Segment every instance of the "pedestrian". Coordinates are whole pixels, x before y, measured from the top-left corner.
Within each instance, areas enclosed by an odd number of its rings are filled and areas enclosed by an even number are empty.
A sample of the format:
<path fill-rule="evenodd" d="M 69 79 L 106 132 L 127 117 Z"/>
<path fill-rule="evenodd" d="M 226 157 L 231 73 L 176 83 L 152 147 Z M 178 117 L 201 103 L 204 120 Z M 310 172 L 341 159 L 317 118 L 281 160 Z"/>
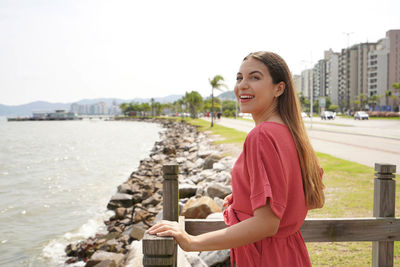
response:
<path fill-rule="evenodd" d="M 149 229 L 149 233 L 161 236 L 173 236 L 184 251 L 203 251 L 231 249 L 231 261 L 239 267 L 256 266 L 311 266 L 307 250 L 299 229 L 303 223 L 308 210 L 322 207 L 324 203 L 322 172 L 317 158 L 308 138 L 301 116 L 301 111 L 289 69 L 284 60 L 276 54 L 269 52 L 254 52 L 245 57 L 237 74 L 237 81 L 235 87 L 235 93 L 242 113 L 251 113 L 256 126 L 247 136 L 241 153 L 236 162 L 232 171 L 232 194 L 224 199 L 224 219 L 229 227 L 196 236 L 189 235 L 175 222 L 161 221 Z"/>

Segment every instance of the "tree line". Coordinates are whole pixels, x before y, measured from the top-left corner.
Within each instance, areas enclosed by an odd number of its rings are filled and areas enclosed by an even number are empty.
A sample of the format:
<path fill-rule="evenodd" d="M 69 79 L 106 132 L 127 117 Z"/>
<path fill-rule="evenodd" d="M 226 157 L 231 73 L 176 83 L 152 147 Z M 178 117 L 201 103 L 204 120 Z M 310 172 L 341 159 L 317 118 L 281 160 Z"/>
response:
<path fill-rule="evenodd" d="M 128 116 L 160 116 L 165 115 L 188 116 L 193 118 L 197 118 L 202 115 L 210 114 L 212 111 L 212 97 L 204 98 L 196 91 L 189 92 L 186 92 L 184 96 L 177 100 L 171 103 L 162 103 L 158 102 L 153 99 L 149 102 L 141 103 L 135 102 L 119 104 L 123 115 Z M 214 112 L 216 115 L 219 111 L 224 117 L 234 117 L 236 114 L 236 101 L 230 100 L 222 100 L 217 97 L 214 97 Z"/>

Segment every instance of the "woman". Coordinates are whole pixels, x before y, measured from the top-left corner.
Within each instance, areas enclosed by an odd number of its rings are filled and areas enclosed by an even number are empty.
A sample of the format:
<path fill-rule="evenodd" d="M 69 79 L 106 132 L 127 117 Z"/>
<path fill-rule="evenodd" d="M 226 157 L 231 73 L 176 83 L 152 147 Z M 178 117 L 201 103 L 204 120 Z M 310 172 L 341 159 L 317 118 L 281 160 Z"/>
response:
<path fill-rule="evenodd" d="M 256 126 L 248 135 L 244 144 L 243 151 L 237 160 L 232 171 L 232 195 L 225 198 L 224 203 L 226 207 L 224 214 L 225 221 L 230 227 L 197 236 L 190 236 L 174 222 L 163 221 L 148 229 L 149 233 L 161 236 L 173 236 L 184 251 L 205 251 L 231 248 L 231 259 L 238 267 L 247 266 L 311 266 L 306 247 L 299 230 L 309 209 L 322 207 L 324 203 L 322 172 L 305 130 L 298 101 L 288 67 L 281 57 L 271 52 L 255 52 L 245 57 L 237 74 L 237 82 L 235 86 L 235 93 L 242 113 L 251 113 Z"/>

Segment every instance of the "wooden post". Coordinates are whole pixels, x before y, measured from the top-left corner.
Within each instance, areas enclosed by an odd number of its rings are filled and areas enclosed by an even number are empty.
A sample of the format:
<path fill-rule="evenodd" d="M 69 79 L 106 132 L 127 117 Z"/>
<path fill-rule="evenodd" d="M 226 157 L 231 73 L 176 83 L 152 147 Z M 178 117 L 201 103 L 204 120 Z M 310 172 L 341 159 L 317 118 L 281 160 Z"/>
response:
<path fill-rule="evenodd" d="M 179 206 L 178 202 L 179 200 L 178 177 L 178 172 L 179 170 L 178 165 L 169 165 L 163 165 L 163 179 L 164 177 L 163 186 L 163 220 L 178 221 L 179 217 Z"/>
<path fill-rule="evenodd" d="M 378 217 L 395 217 L 395 180 L 392 179 L 396 177 L 394 174 L 396 171 L 396 165 L 388 164 L 375 163 L 375 169 L 374 192 L 374 203 L 373 216 Z M 394 241 L 375 241 L 372 245 L 372 267 L 392 267 L 393 265 Z"/>
<path fill-rule="evenodd" d="M 164 266 L 177 267 L 177 244 L 173 237 L 159 237 L 152 235 L 146 233 L 143 239 L 143 267 L 158 266 Z M 163 175 L 164 179 L 163 186 L 163 219 L 165 220 L 178 221 L 179 217 L 178 202 L 179 198 L 178 193 L 178 164 L 163 165 Z"/>

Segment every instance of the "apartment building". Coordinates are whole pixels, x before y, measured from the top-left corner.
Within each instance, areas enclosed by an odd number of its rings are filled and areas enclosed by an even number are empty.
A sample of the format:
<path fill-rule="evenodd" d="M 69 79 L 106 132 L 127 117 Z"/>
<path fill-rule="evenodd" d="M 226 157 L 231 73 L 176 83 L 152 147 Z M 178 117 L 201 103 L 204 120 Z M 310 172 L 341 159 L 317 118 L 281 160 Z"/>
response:
<path fill-rule="evenodd" d="M 376 49 L 369 52 L 368 57 L 368 89 L 367 96 L 380 95 L 385 95 L 385 92 L 388 88 L 388 65 L 389 43 L 389 38 L 383 38 L 377 42 Z M 381 98 L 378 104 L 382 106 L 386 104 L 384 98 Z"/>
<path fill-rule="evenodd" d="M 294 89 L 295 87 L 296 92 L 300 93 L 301 91 L 301 75 L 292 75 L 293 83 Z"/>
<path fill-rule="evenodd" d="M 338 76 L 339 66 L 339 53 L 336 53 L 331 49 L 324 52 L 325 68 L 325 89 L 326 95 L 330 98 L 333 105 L 339 105 L 338 94 L 339 96 L 339 80 Z"/>
<path fill-rule="evenodd" d="M 388 65 L 388 89 L 392 89 L 392 85 L 395 83 L 400 82 L 400 30 L 390 30 L 386 32 L 386 36 L 389 40 L 389 44 Z"/>
<path fill-rule="evenodd" d="M 314 99 L 318 99 L 317 98 L 326 96 L 326 84 L 325 80 L 326 76 L 326 68 L 325 60 L 321 59 L 322 60 L 319 60 L 317 64 L 314 65 L 313 72 L 313 95 Z"/>
<path fill-rule="evenodd" d="M 376 43 L 360 43 L 349 48 L 343 49 L 339 57 L 339 98 L 338 96 L 339 104 L 342 108 L 349 109 L 353 106 L 353 103 L 361 94 L 368 95 L 368 54 L 376 49 Z"/>
<path fill-rule="evenodd" d="M 301 74 L 301 91 L 304 97 L 309 98 L 311 97 L 311 93 L 313 90 L 313 69 L 305 69 L 307 70 L 303 70 Z"/>

